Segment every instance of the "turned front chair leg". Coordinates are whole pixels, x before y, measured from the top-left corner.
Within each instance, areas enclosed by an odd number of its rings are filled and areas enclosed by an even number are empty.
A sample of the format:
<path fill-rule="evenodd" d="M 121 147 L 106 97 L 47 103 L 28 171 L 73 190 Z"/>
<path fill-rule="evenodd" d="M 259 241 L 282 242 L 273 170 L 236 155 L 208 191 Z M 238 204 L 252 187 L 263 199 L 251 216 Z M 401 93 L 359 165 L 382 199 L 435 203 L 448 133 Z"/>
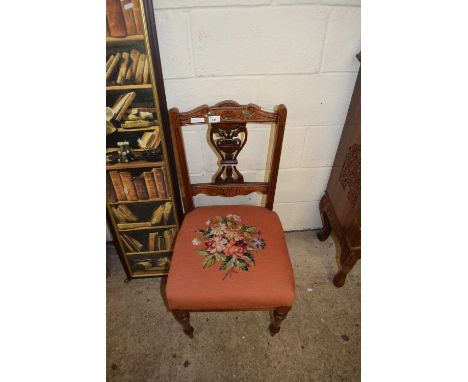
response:
<path fill-rule="evenodd" d="M 181 325 L 185 334 L 191 338 L 194 338 L 193 334 L 194 330 L 192 326 L 190 324 L 190 314 L 188 311 L 174 310 L 173 313 L 176 319 Z"/>
<path fill-rule="evenodd" d="M 280 308 L 276 308 L 273 312 L 273 316 L 270 326 L 269 324 L 269 328 L 271 336 L 273 336 L 280 331 L 280 327 L 282 322 L 286 317 L 291 308 L 292 307 L 278 307 Z"/>

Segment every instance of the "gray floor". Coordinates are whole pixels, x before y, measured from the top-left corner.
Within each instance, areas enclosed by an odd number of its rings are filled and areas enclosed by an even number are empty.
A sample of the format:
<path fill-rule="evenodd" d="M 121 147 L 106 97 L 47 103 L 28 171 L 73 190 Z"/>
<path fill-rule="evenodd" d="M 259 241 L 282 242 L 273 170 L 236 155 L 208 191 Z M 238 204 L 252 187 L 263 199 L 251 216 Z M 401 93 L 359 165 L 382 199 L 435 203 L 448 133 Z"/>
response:
<path fill-rule="evenodd" d="M 191 319 L 195 332 L 193 341 L 184 335 L 179 325 L 167 311 L 162 296 L 164 289 L 164 279 L 134 280 L 127 284 L 123 282 L 125 276 L 113 247 L 108 247 L 108 265 L 112 275 L 107 278 L 107 380 L 115 381 L 360 381 L 360 261 L 349 275 L 345 287 L 338 289 L 334 287 L 331 280 L 336 269 L 336 249 L 332 237 L 322 243 L 316 239 L 314 231 L 286 233 L 287 241 L 296 277 L 296 300 L 295 305 L 282 326 L 281 332 L 272 338 L 268 331 L 269 313 L 263 312 L 193 313 Z"/>

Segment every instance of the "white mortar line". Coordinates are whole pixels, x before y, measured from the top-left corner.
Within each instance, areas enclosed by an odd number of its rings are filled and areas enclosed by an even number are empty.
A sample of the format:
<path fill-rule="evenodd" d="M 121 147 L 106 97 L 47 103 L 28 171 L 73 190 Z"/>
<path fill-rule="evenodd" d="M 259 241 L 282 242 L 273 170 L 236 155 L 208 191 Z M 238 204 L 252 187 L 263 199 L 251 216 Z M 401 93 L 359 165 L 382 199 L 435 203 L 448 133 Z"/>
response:
<path fill-rule="evenodd" d="M 249 9 L 256 8 L 279 7 L 311 7 L 334 8 L 338 7 L 347 8 L 361 8 L 361 5 L 345 4 L 323 4 L 319 3 L 317 4 L 303 3 L 283 4 L 269 3 L 264 4 L 246 4 L 224 5 L 205 5 L 207 6 L 199 5 L 190 6 L 170 7 L 153 7 L 153 9 L 157 11 L 164 10 L 194 10 L 225 9 L 227 8 L 232 9 L 243 9 L 247 8 Z"/>
<path fill-rule="evenodd" d="M 188 30 L 189 44 L 190 55 L 191 61 L 192 76 L 196 78 L 195 63 L 193 52 L 192 28 L 191 23 L 191 15 L 189 11 L 186 12 Z"/>
<path fill-rule="evenodd" d="M 327 43 L 330 25 L 330 21 L 333 15 L 333 8 L 329 13 L 328 15 L 327 24 L 323 41 L 323 45 L 321 55 L 321 57 L 319 69 L 319 74 L 320 72 L 321 74 L 324 61 L 325 54 L 327 47 Z"/>
<path fill-rule="evenodd" d="M 277 73 L 255 74 L 234 74 L 211 76 L 204 76 L 202 75 L 194 77 L 189 77 L 165 78 L 163 79 L 168 81 L 175 80 L 179 80 L 194 79 L 198 80 L 205 79 L 211 79 L 216 80 L 229 78 L 238 79 L 243 79 L 255 77 L 260 78 L 268 77 L 287 76 L 326 76 L 331 75 L 335 76 L 344 75 L 357 75 L 358 71 L 339 71 L 335 72 L 316 72 L 312 73 L 308 72 L 288 73 Z"/>

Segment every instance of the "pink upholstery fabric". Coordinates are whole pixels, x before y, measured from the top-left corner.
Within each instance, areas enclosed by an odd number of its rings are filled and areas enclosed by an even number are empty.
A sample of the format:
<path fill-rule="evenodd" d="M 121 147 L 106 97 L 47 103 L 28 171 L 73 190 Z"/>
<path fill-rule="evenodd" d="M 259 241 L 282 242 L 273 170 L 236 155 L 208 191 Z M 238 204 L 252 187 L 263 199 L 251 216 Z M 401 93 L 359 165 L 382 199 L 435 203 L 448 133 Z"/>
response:
<path fill-rule="evenodd" d="M 207 310 L 266 309 L 293 305 L 295 294 L 295 283 L 291 264 L 281 223 L 276 213 L 262 207 L 250 206 L 211 206 L 198 208 L 187 214 L 177 237 L 172 261 L 168 277 L 166 292 L 169 306 L 171 310 Z M 219 269 L 218 263 L 208 268 L 203 268 L 202 257 L 197 254 L 197 247 L 193 245 L 192 241 L 196 235 L 196 230 L 207 228 L 206 221 L 217 216 L 223 216 L 234 214 L 240 216 L 243 224 L 256 226 L 266 244 L 265 249 L 259 249 L 255 259 L 255 265 L 250 266 L 249 271 L 235 273 L 225 278 L 225 272 Z"/>

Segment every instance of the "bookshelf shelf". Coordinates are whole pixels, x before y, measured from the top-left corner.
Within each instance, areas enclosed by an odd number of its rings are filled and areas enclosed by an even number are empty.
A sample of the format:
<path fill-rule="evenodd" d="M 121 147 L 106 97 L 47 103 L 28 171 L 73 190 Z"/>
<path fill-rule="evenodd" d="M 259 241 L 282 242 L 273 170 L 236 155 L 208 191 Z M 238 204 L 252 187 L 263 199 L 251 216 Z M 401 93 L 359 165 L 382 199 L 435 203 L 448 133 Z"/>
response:
<path fill-rule="evenodd" d="M 129 35 L 131 36 L 119 37 L 106 37 L 106 43 L 109 44 L 132 43 L 130 42 L 144 41 L 144 35 Z"/>
<path fill-rule="evenodd" d="M 122 201 L 112 202 L 108 204 L 111 205 L 113 205 L 111 206 L 122 204 L 126 204 L 145 203 L 153 203 L 170 201 L 173 199 L 169 199 L 169 198 L 167 199 L 149 199 L 145 200 L 129 201 Z"/>
<path fill-rule="evenodd" d="M 118 85 L 106 86 L 106 91 L 129 91 L 145 89 L 152 89 L 152 84 L 134 84 L 130 85 Z"/>
<path fill-rule="evenodd" d="M 163 226 L 156 226 L 142 227 L 126 229 L 122 229 L 118 228 L 119 232 L 129 232 L 136 231 L 153 230 L 157 230 L 173 228 L 177 228 L 177 226 L 175 225 L 165 225 Z"/>
<path fill-rule="evenodd" d="M 119 128 L 118 127 L 117 132 L 126 133 L 136 132 L 143 131 L 152 131 L 156 130 L 159 126 L 150 126 L 152 127 L 138 128 L 129 129 L 127 128 Z"/>
<path fill-rule="evenodd" d="M 126 254 L 127 256 L 138 255 L 142 255 L 159 254 L 165 254 L 170 253 L 172 252 L 172 248 L 171 250 L 149 251 L 137 252 L 127 252 Z"/>
<path fill-rule="evenodd" d="M 161 161 L 157 162 L 153 162 L 140 160 L 136 161 L 127 163 L 118 163 L 111 165 L 107 165 L 106 168 L 108 171 L 115 170 L 125 170 L 132 169 L 145 168 L 162 167 L 166 164 L 165 163 Z"/>

